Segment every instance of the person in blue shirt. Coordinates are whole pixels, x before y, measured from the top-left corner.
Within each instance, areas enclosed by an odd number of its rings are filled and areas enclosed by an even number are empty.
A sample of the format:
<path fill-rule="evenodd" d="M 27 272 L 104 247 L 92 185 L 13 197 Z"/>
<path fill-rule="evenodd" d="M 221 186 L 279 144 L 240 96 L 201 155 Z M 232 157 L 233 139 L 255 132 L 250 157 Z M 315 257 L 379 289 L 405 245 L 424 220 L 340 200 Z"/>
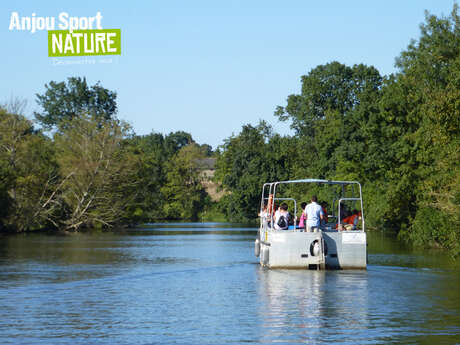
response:
<path fill-rule="evenodd" d="M 317 199 L 316 195 L 313 195 L 311 199 L 311 203 L 306 206 L 304 212 L 306 216 L 307 221 L 306 222 L 306 228 L 307 232 L 317 232 L 319 228 L 321 222 L 324 218 L 324 213 L 321 206 L 317 203 Z"/>

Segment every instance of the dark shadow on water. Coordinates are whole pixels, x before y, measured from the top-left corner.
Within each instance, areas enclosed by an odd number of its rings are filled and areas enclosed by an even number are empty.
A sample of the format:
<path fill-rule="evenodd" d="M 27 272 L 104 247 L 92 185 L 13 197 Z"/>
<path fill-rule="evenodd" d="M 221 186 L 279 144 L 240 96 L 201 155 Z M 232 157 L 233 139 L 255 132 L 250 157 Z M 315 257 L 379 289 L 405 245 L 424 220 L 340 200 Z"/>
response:
<path fill-rule="evenodd" d="M 397 233 L 390 231 L 368 231 L 367 234 L 369 264 L 390 266 L 410 267 L 455 270 L 460 270 L 460 260 L 453 259 L 445 250 L 433 249 L 415 248 L 397 239 Z"/>

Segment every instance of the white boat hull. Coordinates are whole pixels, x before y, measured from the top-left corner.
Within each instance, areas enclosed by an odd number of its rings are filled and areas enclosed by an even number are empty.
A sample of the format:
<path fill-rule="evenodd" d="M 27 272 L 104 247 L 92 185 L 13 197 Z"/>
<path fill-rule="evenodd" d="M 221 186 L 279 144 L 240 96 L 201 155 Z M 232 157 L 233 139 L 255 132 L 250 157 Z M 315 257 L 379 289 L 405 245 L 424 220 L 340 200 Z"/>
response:
<path fill-rule="evenodd" d="M 299 268 L 356 269 L 366 269 L 367 263 L 367 248 L 366 233 L 362 231 L 333 231 L 317 232 L 283 231 L 269 230 L 260 232 L 260 265 L 272 268 Z M 323 237 L 324 256 L 319 246 Z"/>

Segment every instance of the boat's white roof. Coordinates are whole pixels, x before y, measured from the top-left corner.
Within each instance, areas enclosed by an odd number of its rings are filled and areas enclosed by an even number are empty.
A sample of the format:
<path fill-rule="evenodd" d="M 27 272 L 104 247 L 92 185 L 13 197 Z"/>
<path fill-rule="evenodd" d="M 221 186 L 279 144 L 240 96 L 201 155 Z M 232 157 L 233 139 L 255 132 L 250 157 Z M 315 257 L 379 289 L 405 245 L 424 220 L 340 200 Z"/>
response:
<path fill-rule="evenodd" d="M 342 185 L 347 184 L 359 184 L 359 182 L 355 181 L 339 181 L 335 180 L 315 179 L 298 179 L 298 180 L 278 181 L 277 181 L 265 184 L 271 184 L 275 183 L 279 184 L 283 183 L 315 183 L 334 184 L 338 184 Z"/>

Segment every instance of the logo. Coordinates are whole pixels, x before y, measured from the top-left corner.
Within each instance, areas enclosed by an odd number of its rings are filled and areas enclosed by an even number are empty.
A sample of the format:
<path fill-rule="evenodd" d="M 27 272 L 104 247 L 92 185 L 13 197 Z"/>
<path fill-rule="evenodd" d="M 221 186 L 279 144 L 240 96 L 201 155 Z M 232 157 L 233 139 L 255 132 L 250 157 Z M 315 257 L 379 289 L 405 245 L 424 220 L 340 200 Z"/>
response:
<path fill-rule="evenodd" d="M 28 31 L 32 34 L 38 31 L 48 30 L 48 57 L 55 57 L 82 56 L 108 55 L 121 55 L 121 29 L 103 29 L 101 23 L 103 17 L 99 11 L 95 16 L 89 17 L 72 17 L 66 12 L 61 12 L 56 19 L 55 17 L 42 17 L 38 16 L 34 13 L 30 16 L 24 16 L 20 17 L 18 12 L 12 12 L 10 19 L 9 30 L 24 31 Z"/>

